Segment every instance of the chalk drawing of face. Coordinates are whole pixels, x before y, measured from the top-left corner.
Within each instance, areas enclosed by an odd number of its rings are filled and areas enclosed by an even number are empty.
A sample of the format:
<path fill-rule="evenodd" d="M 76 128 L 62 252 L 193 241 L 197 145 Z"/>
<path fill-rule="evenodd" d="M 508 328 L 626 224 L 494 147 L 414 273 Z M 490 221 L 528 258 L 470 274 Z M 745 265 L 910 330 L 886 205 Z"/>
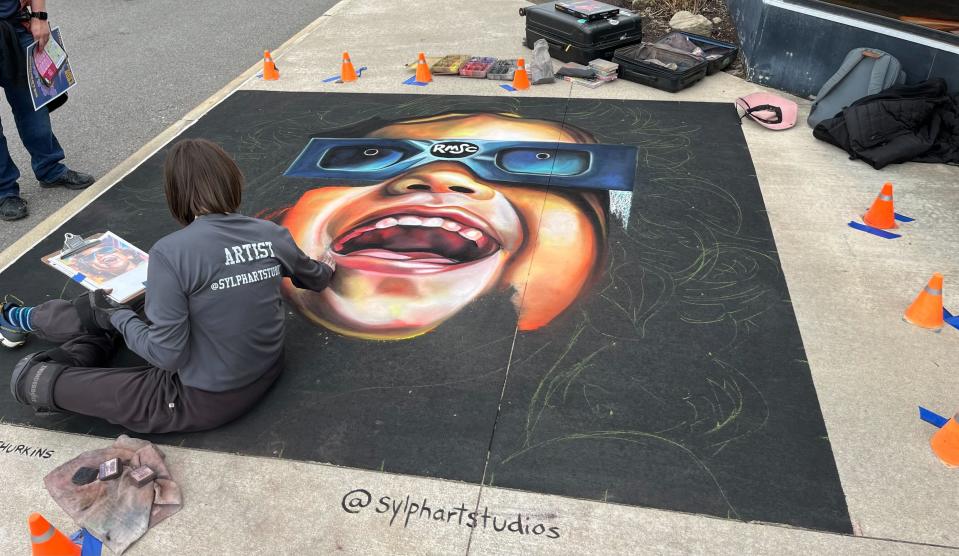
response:
<path fill-rule="evenodd" d="M 480 297 L 496 289 L 511 289 L 521 330 L 540 329 L 570 306 L 590 282 L 606 254 L 606 192 L 583 190 L 552 190 L 548 195 L 543 185 L 503 184 L 480 178 L 462 163 L 434 159 L 374 185 L 318 187 L 304 194 L 281 220 L 301 248 L 315 258 L 330 250 L 338 265 L 331 287 L 318 293 L 285 285 L 286 298 L 311 321 L 345 335 L 369 339 L 406 339 L 430 331 Z M 523 119 L 505 114 L 456 114 L 389 124 L 371 133 L 367 137 L 417 140 L 508 140 L 574 143 L 593 143 L 589 134 L 556 122 Z"/>
<path fill-rule="evenodd" d="M 109 275 L 118 276 L 136 267 L 138 263 L 138 261 L 135 253 L 128 250 L 109 247 L 95 252 L 91 266 L 100 272 Z"/>

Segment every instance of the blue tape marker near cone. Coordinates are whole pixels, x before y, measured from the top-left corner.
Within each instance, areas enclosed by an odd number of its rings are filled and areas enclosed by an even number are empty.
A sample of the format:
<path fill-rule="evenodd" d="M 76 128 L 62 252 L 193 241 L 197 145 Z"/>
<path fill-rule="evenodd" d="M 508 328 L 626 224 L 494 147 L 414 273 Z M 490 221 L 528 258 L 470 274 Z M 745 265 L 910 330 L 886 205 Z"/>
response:
<path fill-rule="evenodd" d="M 871 227 L 870 226 L 853 221 L 848 222 L 849 227 L 887 239 L 893 239 L 900 238 L 902 235 Z"/>
<path fill-rule="evenodd" d="M 415 76 L 412 76 L 403 82 L 403 84 L 407 85 L 420 86 L 426 86 L 430 83 L 426 83 L 417 81 Z"/>
<path fill-rule="evenodd" d="M 947 309 L 943 308 L 943 317 L 944 323 L 950 325 L 950 326 L 959 330 L 959 316 L 954 315 L 950 313 Z"/>
<path fill-rule="evenodd" d="M 920 419 L 938 428 L 940 428 L 945 425 L 948 420 L 948 418 L 942 416 L 926 408 L 919 406 L 919 413 Z"/>

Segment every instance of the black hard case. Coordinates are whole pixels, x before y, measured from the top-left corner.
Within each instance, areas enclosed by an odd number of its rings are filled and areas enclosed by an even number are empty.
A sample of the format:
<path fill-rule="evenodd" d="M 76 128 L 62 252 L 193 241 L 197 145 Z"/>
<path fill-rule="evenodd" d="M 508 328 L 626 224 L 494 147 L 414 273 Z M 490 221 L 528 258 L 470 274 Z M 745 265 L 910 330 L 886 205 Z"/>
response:
<path fill-rule="evenodd" d="M 581 22 L 575 17 L 555 9 L 553 1 L 545 4 L 524 8 L 519 12 L 526 17 L 526 47 L 532 49 L 537 39 L 545 39 L 548 43 L 551 57 L 564 62 L 574 62 L 586 65 L 592 60 L 600 58 L 611 60 L 616 49 L 640 43 L 642 39 L 641 16 L 622 9 L 617 17 L 589 22 Z"/>
<path fill-rule="evenodd" d="M 619 64 L 619 76 L 624 79 L 670 92 L 677 92 L 695 84 L 706 76 L 708 65 L 706 61 L 688 54 L 661 47 L 654 44 L 645 43 L 623 48 L 616 51 L 613 61 Z M 666 63 L 676 62 L 688 67 L 675 71 L 644 61 L 647 57 L 654 57 Z"/>
<path fill-rule="evenodd" d="M 738 52 L 738 47 L 734 44 L 703 36 L 686 32 L 678 31 L 674 32 L 685 36 L 693 43 L 701 48 L 709 54 L 716 53 L 722 56 L 708 61 L 707 71 L 707 75 L 712 75 L 727 68 L 735 59 Z"/>

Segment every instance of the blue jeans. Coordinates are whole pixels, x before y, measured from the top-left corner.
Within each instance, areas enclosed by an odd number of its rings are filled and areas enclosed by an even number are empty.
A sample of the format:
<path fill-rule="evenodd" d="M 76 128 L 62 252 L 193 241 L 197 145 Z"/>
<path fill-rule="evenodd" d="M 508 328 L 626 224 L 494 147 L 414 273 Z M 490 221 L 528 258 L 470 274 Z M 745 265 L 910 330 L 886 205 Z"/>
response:
<path fill-rule="evenodd" d="M 20 87 L 7 83 L 0 83 L 11 108 L 19 135 L 23 144 L 31 156 L 31 163 L 34 174 L 38 180 L 47 182 L 54 181 L 63 175 L 68 168 L 61 162 L 64 158 L 64 152 L 53 133 L 47 107 L 34 111 L 28 84 L 24 81 Z M 0 198 L 19 195 L 19 187 L 17 181 L 21 175 L 19 170 L 10 156 L 6 140 L 0 127 Z M 17 36 L 25 52 L 26 47 L 34 41 L 32 35 L 20 25 L 15 25 Z"/>

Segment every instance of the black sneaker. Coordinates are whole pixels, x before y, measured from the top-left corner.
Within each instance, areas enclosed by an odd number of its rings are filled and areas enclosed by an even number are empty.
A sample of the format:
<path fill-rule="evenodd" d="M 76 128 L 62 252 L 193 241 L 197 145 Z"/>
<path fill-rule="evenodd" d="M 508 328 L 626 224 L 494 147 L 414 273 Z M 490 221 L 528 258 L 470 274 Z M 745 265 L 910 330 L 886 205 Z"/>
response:
<path fill-rule="evenodd" d="M 40 186 L 45 188 L 60 187 L 64 187 L 71 190 L 80 190 L 88 187 L 95 182 L 95 178 L 88 174 L 78 172 L 68 169 L 61 177 L 53 181 L 49 182 L 40 181 Z"/>
<path fill-rule="evenodd" d="M 29 213 L 26 201 L 18 196 L 10 196 L 0 199 L 0 219 L 7 221 L 15 221 L 26 217 Z"/>
<path fill-rule="evenodd" d="M 7 320 L 6 316 L 8 308 L 21 306 L 21 304 L 13 301 L 9 301 L 6 296 L 0 304 L 0 345 L 9 348 L 15 348 L 24 344 L 28 335 L 27 331 Z"/>

